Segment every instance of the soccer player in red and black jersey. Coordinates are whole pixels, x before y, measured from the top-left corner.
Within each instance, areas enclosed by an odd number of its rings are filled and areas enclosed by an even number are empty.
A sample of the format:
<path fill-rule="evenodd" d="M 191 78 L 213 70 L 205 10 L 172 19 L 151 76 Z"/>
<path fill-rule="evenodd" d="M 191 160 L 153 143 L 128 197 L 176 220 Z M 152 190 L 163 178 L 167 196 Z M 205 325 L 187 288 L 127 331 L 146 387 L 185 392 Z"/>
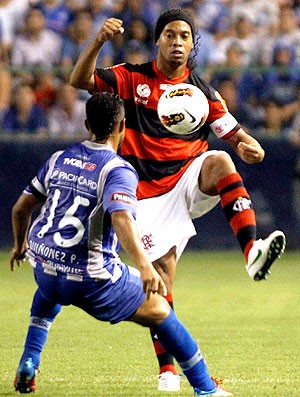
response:
<path fill-rule="evenodd" d="M 166 298 L 172 307 L 172 289 L 177 262 L 188 240 L 196 232 L 191 220 L 203 215 L 216 205 L 219 200 L 232 229 L 242 249 L 246 263 L 246 269 L 252 279 L 257 280 L 265 279 L 274 260 L 278 258 L 285 248 L 285 237 L 283 232 L 277 230 L 263 240 L 256 237 L 256 220 L 250 197 L 236 168 L 229 154 L 224 151 L 208 150 L 207 136 L 212 131 L 217 137 L 226 141 L 243 161 L 250 164 L 262 162 L 265 154 L 259 142 L 244 131 L 236 119 L 231 115 L 219 93 L 204 81 L 190 65 L 190 54 L 196 43 L 193 17 L 183 9 L 171 9 L 160 15 L 155 28 L 155 40 L 157 47 L 157 57 L 153 61 L 139 65 L 125 63 L 106 69 L 96 69 L 96 60 L 102 45 L 124 31 L 121 20 L 113 18 L 107 20 L 91 43 L 81 54 L 72 72 L 70 79 L 71 85 L 91 92 L 112 91 L 118 94 L 124 99 L 126 112 L 126 132 L 121 152 L 122 156 L 134 166 L 140 176 L 137 194 L 139 199 L 138 212 L 142 241 L 152 262 L 165 281 L 168 292 Z M 169 86 L 179 83 L 188 83 L 199 87 L 205 94 L 209 103 L 209 115 L 204 125 L 197 131 L 187 135 L 176 135 L 166 130 L 160 122 L 157 113 L 157 104 L 160 96 Z M 171 357 L 165 352 L 153 335 L 154 344 L 160 365 L 160 379 L 159 390 L 177 391 L 180 384 L 173 379 L 178 379 Z"/>

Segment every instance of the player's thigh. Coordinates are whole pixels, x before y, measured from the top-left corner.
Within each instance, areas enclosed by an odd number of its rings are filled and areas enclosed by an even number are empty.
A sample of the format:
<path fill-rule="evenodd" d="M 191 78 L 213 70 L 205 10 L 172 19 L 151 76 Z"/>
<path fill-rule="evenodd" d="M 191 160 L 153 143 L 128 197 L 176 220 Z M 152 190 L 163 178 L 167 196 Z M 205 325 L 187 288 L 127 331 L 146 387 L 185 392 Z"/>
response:
<path fill-rule="evenodd" d="M 201 217 L 207 213 L 215 207 L 218 203 L 220 199 L 218 194 L 214 195 L 205 193 L 206 192 L 201 191 L 199 184 L 199 178 L 204 168 L 204 165 L 207 160 L 212 158 L 217 155 L 222 151 L 213 150 L 202 154 L 201 156 L 195 159 L 179 183 L 179 188 L 182 186 L 186 186 L 186 203 L 188 210 L 190 218 L 193 219 Z"/>
<path fill-rule="evenodd" d="M 98 320 L 103 321 L 107 321 L 113 324 L 129 319 L 136 312 L 143 302 L 145 298 L 145 294 L 143 290 L 143 285 L 140 277 L 140 273 L 137 269 L 120 262 L 119 266 L 121 275 L 117 281 L 107 280 L 100 281 L 90 280 L 85 282 L 80 299 L 73 303 Z"/>
<path fill-rule="evenodd" d="M 187 208 L 184 192 L 177 193 L 173 190 L 161 196 L 138 201 L 137 214 L 137 221 L 142 244 L 148 255 L 151 262 L 154 262 L 167 255 L 173 247 L 179 246 L 183 240 L 187 241 L 191 236 L 195 235 L 195 229 Z"/>
<path fill-rule="evenodd" d="M 176 257 L 177 253 L 176 252 L 177 249 L 174 245 L 165 255 L 158 259 L 153 262 L 153 265 L 162 278 L 166 286 L 168 294 L 172 292 L 173 285 L 176 271 Z"/>

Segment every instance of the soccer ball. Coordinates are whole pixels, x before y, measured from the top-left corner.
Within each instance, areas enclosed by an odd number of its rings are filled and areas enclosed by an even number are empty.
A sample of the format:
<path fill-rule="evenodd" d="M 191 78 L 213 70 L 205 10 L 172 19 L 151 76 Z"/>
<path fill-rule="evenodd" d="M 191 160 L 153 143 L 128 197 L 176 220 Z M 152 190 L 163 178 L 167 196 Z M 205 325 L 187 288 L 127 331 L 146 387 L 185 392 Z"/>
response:
<path fill-rule="evenodd" d="M 209 111 L 209 106 L 207 98 L 199 88 L 193 85 L 185 83 L 171 85 L 159 98 L 157 110 L 159 118 L 164 127 L 171 132 L 176 134 L 183 135 L 189 134 L 195 131 L 201 127 L 207 119 Z"/>

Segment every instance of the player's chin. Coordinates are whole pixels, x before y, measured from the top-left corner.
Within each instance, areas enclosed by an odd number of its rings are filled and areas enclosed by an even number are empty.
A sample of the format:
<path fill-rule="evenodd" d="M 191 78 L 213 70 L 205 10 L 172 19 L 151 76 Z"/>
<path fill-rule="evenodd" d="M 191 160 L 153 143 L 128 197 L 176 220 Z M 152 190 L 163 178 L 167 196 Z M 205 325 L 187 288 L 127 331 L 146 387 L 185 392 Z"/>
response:
<path fill-rule="evenodd" d="M 177 67 L 182 65 L 186 63 L 186 61 L 182 58 L 170 57 L 170 59 L 169 64 L 173 66 L 173 67 Z"/>

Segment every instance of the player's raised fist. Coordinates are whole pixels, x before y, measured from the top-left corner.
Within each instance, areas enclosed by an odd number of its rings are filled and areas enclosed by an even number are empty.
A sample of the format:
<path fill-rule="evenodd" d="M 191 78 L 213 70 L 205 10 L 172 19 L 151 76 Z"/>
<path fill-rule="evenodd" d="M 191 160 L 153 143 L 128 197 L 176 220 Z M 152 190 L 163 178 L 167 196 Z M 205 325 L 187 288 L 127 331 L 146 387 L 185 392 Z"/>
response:
<path fill-rule="evenodd" d="M 124 33 L 124 29 L 122 25 L 123 21 L 119 19 L 114 18 L 110 18 L 105 21 L 105 22 L 98 34 L 98 39 L 100 42 L 104 42 L 110 40 L 111 40 L 118 34 L 122 34 Z"/>

